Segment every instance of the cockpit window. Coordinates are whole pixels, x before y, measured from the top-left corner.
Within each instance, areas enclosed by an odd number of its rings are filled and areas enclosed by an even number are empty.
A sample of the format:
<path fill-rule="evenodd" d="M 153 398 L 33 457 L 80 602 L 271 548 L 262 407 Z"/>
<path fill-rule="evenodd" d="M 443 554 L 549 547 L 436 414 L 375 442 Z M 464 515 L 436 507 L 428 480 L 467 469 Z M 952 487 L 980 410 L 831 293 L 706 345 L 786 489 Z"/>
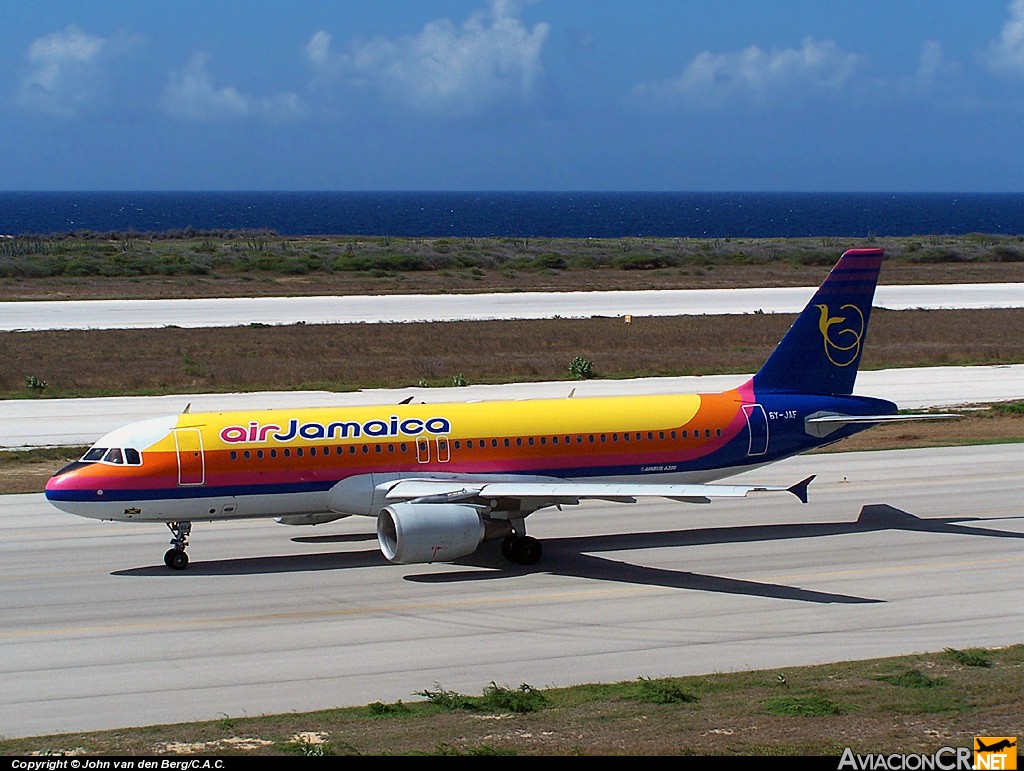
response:
<path fill-rule="evenodd" d="M 139 451 L 133 448 L 125 448 L 124 452 L 125 462 L 129 465 L 141 465 L 141 457 Z"/>
<path fill-rule="evenodd" d="M 103 458 L 103 462 L 114 464 L 124 464 L 122 450 L 118 448 L 111 448 Z"/>
<path fill-rule="evenodd" d="M 107 451 L 107 448 L 99 448 L 95 447 L 90 449 L 89 449 L 81 459 L 82 462 L 95 462 L 101 460 Z"/>

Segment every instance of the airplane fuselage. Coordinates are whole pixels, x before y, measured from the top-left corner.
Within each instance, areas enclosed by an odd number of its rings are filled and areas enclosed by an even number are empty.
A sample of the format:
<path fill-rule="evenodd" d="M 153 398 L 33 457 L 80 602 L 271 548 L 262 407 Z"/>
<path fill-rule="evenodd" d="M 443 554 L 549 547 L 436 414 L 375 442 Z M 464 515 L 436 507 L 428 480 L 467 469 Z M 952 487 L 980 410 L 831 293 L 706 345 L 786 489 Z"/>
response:
<path fill-rule="evenodd" d="M 330 513 L 376 516 L 373 497 L 338 488 L 345 479 L 468 478 L 493 481 L 553 479 L 595 482 L 704 483 L 833 442 L 864 427 L 849 426 L 821 438 L 808 433 L 803 420 L 822 411 L 849 414 L 895 413 L 895 405 L 878 399 L 790 394 L 756 395 L 750 382 L 722 393 L 424 404 L 186 414 L 151 420 L 121 428 L 96 444 L 93 461 L 73 463 L 49 482 L 45 494 L 58 508 L 96 519 L 143 521 L 209 520 Z"/>

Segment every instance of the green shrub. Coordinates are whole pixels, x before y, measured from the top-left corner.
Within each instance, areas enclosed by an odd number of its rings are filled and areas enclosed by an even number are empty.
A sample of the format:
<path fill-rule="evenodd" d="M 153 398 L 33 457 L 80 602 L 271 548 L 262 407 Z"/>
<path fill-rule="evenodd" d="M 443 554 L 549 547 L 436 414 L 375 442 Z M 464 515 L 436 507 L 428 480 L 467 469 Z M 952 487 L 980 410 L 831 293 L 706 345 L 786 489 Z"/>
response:
<path fill-rule="evenodd" d="M 572 376 L 577 379 L 589 379 L 593 377 L 593 365 L 590 359 L 582 356 L 575 356 L 572 360 L 569 366 L 569 371 Z"/>
<path fill-rule="evenodd" d="M 987 668 L 991 666 L 991 661 L 989 657 L 989 653 L 983 649 L 974 649 L 960 650 L 949 647 L 944 649 L 949 657 L 958 663 L 964 666 Z"/>
<path fill-rule="evenodd" d="M 637 696 L 638 700 L 658 704 L 668 704 L 691 703 L 699 701 L 699 697 L 687 691 L 674 681 L 670 680 L 654 680 L 641 676 L 638 680 Z"/>

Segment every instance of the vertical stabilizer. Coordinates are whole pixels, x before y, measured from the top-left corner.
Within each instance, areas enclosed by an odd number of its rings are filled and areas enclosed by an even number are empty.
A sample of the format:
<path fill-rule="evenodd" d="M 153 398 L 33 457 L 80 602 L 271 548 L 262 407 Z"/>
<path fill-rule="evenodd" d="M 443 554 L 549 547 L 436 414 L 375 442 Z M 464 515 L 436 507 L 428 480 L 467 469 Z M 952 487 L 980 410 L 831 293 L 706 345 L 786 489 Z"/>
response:
<path fill-rule="evenodd" d="M 789 392 L 826 395 L 848 395 L 852 393 L 865 340 L 872 303 L 884 251 L 880 248 L 847 250 L 843 255 L 785 336 L 753 379 L 755 393 L 770 392 Z"/>

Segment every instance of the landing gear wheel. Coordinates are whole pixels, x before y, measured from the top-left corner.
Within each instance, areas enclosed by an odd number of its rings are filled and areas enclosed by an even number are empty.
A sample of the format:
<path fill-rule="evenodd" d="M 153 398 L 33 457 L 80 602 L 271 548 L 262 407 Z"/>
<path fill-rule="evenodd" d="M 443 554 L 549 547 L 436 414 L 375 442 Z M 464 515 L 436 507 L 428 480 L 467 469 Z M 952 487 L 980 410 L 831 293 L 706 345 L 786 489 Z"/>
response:
<path fill-rule="evenodd" d="M 164 554 L 164 561 L 166 566 L 174 570 L 183 570 L 188 566 L 189 560 L 188 556 L 183 550 L 171 549 Z"/>
<path fill-rule="evenodd" d="M 512 546 L 518 536 L 513 535 L 509 535 L 502 540 L 500 549 L 503 557 L 509 561 L 513 561 L 512 550 Z"/>
<path fill-rule="evenodd" d="M 512 536 L 503 540 L 501 548 L 503 556 L 516 564 L 525 565 L 535 565 L 542 557 L 542 544 L 536 539 L 529 536 Z"/>
<path fill-rule="evenodd" d="M 165 565 L 172 570 L 182 571 L 189 565 L 189 559 L 185 551 L 188 544 L 188 537 L 191 532 L 191 522 L 168 522 L 167 526 L 171 530 L 173 537 L 170 542 L 172 548 L 165 553 L 164 558 Z"/>

